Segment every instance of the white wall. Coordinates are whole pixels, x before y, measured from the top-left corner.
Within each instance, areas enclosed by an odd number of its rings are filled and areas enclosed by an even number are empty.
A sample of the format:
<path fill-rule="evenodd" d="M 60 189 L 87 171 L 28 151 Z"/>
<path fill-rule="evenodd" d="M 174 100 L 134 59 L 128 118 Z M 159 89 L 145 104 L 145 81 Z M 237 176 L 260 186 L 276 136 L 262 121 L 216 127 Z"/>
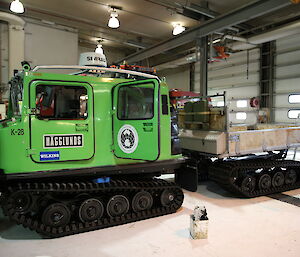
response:
<path fill-rule="evenodd" d="M 50 27 L 38 25 L 30 23 L 26 23 L 25 30 L 25 60 L 30 62 L 31 66 L 33 67 L 37 65 L 76 65 L 78 62 L 78 33 L 66 31 Z"/>
<path fill-rule="evenodd" d="M 165 77 L 168 85 L 169 89 L 179 89 L 187 91 L 191 90 L 190 89 L 190 70 L 189 65 L 184 65 L 186 66 L 181 66 L 177 68 L 164 70 L 158 72 L 158 76 L 161 77 Z"/>
<path fill-rule="evenodd" d="M 292 104 L 288 102 L 288 96 L 293 93 L 297 93 L 300 94 L 300 34 L 297 34 L 290 37 L 277 40 L 276 43 L 277 54 L 276 55 L 276 62 L 275 77 L 276 77 L 274 89 L 275 122 L 300 122 L 300 120 L 289 119 L 287 115 L 290 109 L 300 109 L 300 104 Z"/>
<path fill-rule="evenodd" d="M 260 52 L 257 48 L 249 51 L 249 60 L 247 65 L 247 51 L 244 51 L 232 54 L 228 59 L 218 62 L 213 62 L 208 64 L 208 95 L 213 95 L 220 93 L 226 92 L 226 100 L 230 115 L 230 121 L 233 123 L 239 123 L 252 124 L 256 123 L 257 115 L 254 109 L 249 106 L 250 98 L 259 96 L 259 68 Z M 195 91 L 200 92 L 200 67 L 199 63 L 196 63 L 195 68 Z M 245 108 L 239 108 L 236 106 L 236 102 L 241 99 L 246 99 L 249 105 Z M 238 120 L 235 118 L 237 112 L 247 112 L 247 120 Z M 248 77 L 247 74 L 247 68 L 248 70 Z"/>

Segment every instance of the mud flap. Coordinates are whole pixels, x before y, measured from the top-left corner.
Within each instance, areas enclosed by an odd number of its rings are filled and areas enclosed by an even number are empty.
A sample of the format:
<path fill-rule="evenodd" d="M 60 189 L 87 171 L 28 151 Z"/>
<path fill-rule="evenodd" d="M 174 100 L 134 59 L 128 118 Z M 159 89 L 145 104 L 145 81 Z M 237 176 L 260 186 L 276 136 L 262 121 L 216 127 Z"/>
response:
<path fill-rule="evenodd" d="M 182 188 L 187 190 L 193 192 L 197 191 L 198 183 L 198 173 L 196 169 L 194 169 L 187 167 L 183 167 L 185 168 L 177 169 L 175 172 L 175 182 L 182 187 Z"/>

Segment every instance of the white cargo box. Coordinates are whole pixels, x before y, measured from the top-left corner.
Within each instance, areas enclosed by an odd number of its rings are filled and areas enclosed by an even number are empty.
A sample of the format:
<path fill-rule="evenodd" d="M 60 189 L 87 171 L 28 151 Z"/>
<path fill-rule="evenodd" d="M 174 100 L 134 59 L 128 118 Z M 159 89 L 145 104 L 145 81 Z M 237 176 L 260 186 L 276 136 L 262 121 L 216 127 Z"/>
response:
<path fill-rule="evenodd" d="M 300 127 L 285 127 L 283 128 L 279 128 L 255 130 L 249 130 L 230 132 L 206 131 L 192 130 L 182 129 L 179 136 L 182 148 L 201 152 L 215 155 L 221 158 L 228 156 L 237 156 L 255 153 L 287 149 L 300 146 Z"/>

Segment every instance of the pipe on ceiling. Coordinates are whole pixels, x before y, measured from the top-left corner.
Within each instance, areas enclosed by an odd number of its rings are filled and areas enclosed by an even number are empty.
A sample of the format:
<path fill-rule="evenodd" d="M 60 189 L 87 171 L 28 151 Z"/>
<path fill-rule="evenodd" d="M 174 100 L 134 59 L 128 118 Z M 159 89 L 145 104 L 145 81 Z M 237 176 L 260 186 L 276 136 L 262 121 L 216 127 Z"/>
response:
<path fill-rule="evenodd" d="M 229 39 L 234 41 L 247 42 L 247 39 L 246 38 L 232 35 L 225 35 L 221 38 L 224 39 Z"/>
<path fill-rule="evenodd" d="M 25 21 L 21 18 L 15 15 L 8 13 L 4 12 L 0 12 L 0 20 L 5 21 L 10 25 L 24 27 L 25 23 Z"/>

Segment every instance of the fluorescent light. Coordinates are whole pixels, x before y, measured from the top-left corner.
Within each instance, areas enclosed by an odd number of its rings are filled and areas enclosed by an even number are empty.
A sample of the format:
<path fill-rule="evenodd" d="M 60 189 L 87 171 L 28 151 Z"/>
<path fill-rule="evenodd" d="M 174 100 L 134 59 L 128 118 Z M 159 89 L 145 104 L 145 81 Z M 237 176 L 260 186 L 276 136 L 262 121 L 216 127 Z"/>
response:
<path fill-rule="evenodd" d="M 183 30 L 184 32 L 186 28 L 183 26 L 179 24 L 176 24 L 172 26 L 174 27 L 173 30 L 173 35 L 177 35 L 183 32 Z"/>
<path fill-rule="evenodd" d="M 14 0 L 10 5 L 10 10 L 15 13 L 24 13 L 24 7 L 22 3 L 18 0 Z"/>
<path fill-rule="evenodd" d="M 108 22 L 108 27 L 113 28 L 118 28 L 120 25 L 118 18 L 117 20 L 118 15 L 116 11 L 114 9 L 112 12 L 111 10 L 110 18 Z"/>
<path fill-rule="evenodd" d="M 213 41 L 211 42 L 213 43 L 217 43 L 221 41 L 221 39 L 217 39 Z"/>
<path fill-rule="evenodd" d="M 95 53 L 102 54 L 103 55 L 104 54 L 103 49 L 101 44 L 98 44 L 96 50 L 95 48 Z"/>

